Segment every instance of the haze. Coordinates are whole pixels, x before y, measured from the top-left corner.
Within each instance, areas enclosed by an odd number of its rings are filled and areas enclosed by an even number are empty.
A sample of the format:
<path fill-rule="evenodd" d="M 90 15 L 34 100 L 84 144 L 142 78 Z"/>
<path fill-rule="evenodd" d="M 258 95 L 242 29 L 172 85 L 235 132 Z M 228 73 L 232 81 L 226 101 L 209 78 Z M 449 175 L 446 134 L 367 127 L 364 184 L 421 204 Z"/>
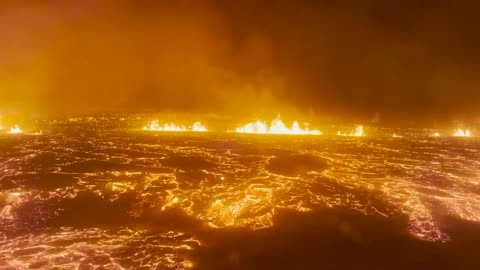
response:
<path fill-rule="evenodd" d="M 60 1 L 11 1 L 0 3 L 0 111 L 18 111 L 48 113 L 121 111 L 134 112 L 152 111 L 163 112 L 222 113 L 243 114 L 261 111 L 278 112 L 290 110 L 321 115 L 370 116 L 376 113 L 392 119 L 462 117 L 476 118 L 479 114 L 480 84 L 480 38 L 478 34 L 480 4 L 475 1 L 408 1 L 404 0 L 294 1 L 213 1 L 140 1 L 120 0 Z"/>

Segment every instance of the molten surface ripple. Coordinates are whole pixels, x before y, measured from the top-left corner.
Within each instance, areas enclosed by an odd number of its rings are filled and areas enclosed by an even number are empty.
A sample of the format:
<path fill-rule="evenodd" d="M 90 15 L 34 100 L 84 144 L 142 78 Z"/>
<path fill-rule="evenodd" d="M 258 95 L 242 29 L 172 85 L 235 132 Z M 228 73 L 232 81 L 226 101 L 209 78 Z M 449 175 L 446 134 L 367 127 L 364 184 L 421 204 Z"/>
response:
<path fill-rule="evenodd" d="M 251 231 L 274 227 L 277 214 L 282 211 L 311 212 L 328 209 L 348 209 L 370 216 L 388 219 L 400 217 L 406 220 L 406 233 L 422 241 L 449 242 L 450 235 L 441 222 L 447 217 L 473 222 L 480 222 L 480 143 L 477 138 L 430 138 L 420 131 L 405 130 L 401 139 L 384 136 L 360 138 L 329 136 L 300 136 L 223 134 L 215 133 L 190 134 L 154 133 L 136 130 L 128 120 L 87 118 L 44 123 L 45 136 L 14 135 L 0 134 L 0 268 L 11 269 L 50 269 L 54 264 L 61 269 L 184 269 L 195 267 L 195 251 L 208 247 L 197 233 L 237 228 Z"/>

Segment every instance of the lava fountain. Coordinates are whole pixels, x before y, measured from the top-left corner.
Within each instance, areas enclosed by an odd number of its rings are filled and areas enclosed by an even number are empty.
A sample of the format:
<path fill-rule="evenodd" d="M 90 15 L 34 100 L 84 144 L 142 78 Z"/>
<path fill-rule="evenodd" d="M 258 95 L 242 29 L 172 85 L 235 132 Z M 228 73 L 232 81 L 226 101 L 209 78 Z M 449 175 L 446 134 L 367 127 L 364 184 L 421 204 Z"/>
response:
<path fill-rule="evenodd" d="M 465 130 L 459 128 L 457 129 L 456 129 L 453 136 L 458 137 L 471 137 L 471 133 L 469 129 L 465 129 Z"/>
<path fill-rule="evenodd" d="M 355 129 L 355 130 L 350 133 L 343 133 L 340 131 L 338 131 L 337 135 L 340 136 L 345 136 L 360 137 L 364 137 L 365 135 L 364 131 L 364 127 L 360 125 L 358 125 Z"/>
<path fill-rule="evenodd" d="M 20 126 L 16 125 L 14 127 L 10 128 L 11 129 L 7 132 L 10 134 L 20 134 L 24 132 L 18 127 Z"/>
<path fill-rule="evenodd" d="M 279 134 L 302 135 L 320 135 L 323 133 L 316 129 L 309 130 L 309 123 L 304 123 L 302 128 L 297 121 L 293 122 L 290 128 L 286 126 L 279 116 L 272 121 L 269 126 L 265 121 L 258 120 L 254 122 L 251 122 L 243 126 L 236 129 L 235 132 L 240 133 L 245 133 L 268 134 Z"/>
<path fill-rule="evenodd" d="M 159 121 L 157 120 L 152 120 L 148 125 L 143 128 L 143 130 L 154 131 L 165 131 L 182 132 L 186 132 L 190 131 L 197 132 L 205 132 L 209 130 L 200 122 L 195 122 L 192 126 L 188 126 L 178 125 L 174 123 L 165 123 L 163 126 L 159 125 Z"/>

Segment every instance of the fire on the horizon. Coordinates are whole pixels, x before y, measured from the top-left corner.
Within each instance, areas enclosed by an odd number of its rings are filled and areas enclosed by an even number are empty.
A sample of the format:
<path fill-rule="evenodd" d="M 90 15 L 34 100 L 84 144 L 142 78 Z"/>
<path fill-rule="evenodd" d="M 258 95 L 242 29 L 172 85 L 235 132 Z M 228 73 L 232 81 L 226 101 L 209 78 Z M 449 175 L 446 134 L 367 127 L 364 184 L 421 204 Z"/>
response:
<path fill-rule="evenodd" d="M 205 132 L 209 130 L 200 122 L 195 122 L 192 126 L 188 126 L 178 125 L 174 123 L 166 123 L 162 126 L 163 125 L 160 125 L 158 120 L 152 120 L 148 125 L 143 128 L 143 130 L 154 131 L 164 131 L 183 132 L 187 131 L 200 132 Z"/>
<path fill-rule="evenodd" d="M 359 125 L 357 126 L 356 126 L 355 130 L 350 132 L 351 133 L 346 133 L 339 131 L 338 131 L 337 135 L 340 136 L 345 136 L 360 137 L 364 137 L 365 135 L 364 131 L 364 127 L 360 125 Z"/>
<path fill-rule="evenodd" d="M 10 134 L 19 134 L 23 133 L 23 132 L 18 125 L 13 126 L 15 127 L 9 128 L 11 129 L 7 132 Z"/>
<path fill-rule="evenodd" d="M 462 129 L 458 128 L 459 129 L 456 129 L 453 136 L 458 137 L 471 137 L 471 131 L 468 129 L 464 129 L 466 130 Z"/>
<path fill-rule="evenodd" d="M 290 128 L 286 126 L 279 116 L 272 121 L 269 126 L 265 121 L 258 120 L 254 122 L 251 122 L 241 127 L 236 128 L 235 132 L 240 133 L 246 133 L 269 134 L 280 134 L 303 135 L 322 135 L 322 131 L 315 129 L 309 129 L 309 123 L 304 123 L 302 128 L 297 121 L 293 122 Z"/>

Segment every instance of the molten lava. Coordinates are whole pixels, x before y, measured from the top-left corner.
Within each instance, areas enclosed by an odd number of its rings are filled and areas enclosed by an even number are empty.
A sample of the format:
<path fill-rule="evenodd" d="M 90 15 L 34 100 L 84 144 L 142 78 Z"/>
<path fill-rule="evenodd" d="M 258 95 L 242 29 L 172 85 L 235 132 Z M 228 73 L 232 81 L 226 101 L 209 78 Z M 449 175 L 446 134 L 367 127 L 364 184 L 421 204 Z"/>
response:
<path fill-rule="evenodd" d="M 471 137 L 471 133 L 469 129 L 465 129 L 465 130 L 459 128 L 457 129 L 456 129 L 453 136 L 458 137 Z"/>
<path fill-rule="evenodd" d="M 20 126 L 16 125 L 14 127 L 10 128 L 10 131 L 9 129 L 8 133 L 13 134 L 20 134 L 24 132 L 18 127 Z"/>
<path fill-rule="evenodd" d="M 294 121 L 291 127 L 287 127 L 279 117 L 278 117 L 272 121 L 270 125 L 267 125 L 265 121 L 259 121 L 249 123 L 243 126 L 236 129 L 235 132 L 240 133 L 246 133 L 269 134 L 282 134 L 305 135 L 322 135 L 321 131 L 316 129 L 310 130 L 308 123 L 304 123 L 303 128 L 299 125 L 297 121 Z"/>
<path fill-rule="evenodd" d="M 191 126 L 186 127 L 188 126 L 177 125 L 173 123 L 165 123 L 163 126 L 159 125 L 158 120 L 153 120 L 148 125 L 143 128 L 144 130 L 153 131 L 172 131 L 179 132 L 184 131 L 203 132 L 208 131 L 206 127 L 202 124 L 200 122 L 196 122 Z"/>
<path fill-rule="evenodd" d="M 353 132 L 352 130 L 351 133 L 343 133 L 340 131 L 338 131 L 337 135 L 340 136 L 346 136 L 361 137 L 365 136 L 364 129 L 364 127 L 360 125 L 358 125 Z"/>

